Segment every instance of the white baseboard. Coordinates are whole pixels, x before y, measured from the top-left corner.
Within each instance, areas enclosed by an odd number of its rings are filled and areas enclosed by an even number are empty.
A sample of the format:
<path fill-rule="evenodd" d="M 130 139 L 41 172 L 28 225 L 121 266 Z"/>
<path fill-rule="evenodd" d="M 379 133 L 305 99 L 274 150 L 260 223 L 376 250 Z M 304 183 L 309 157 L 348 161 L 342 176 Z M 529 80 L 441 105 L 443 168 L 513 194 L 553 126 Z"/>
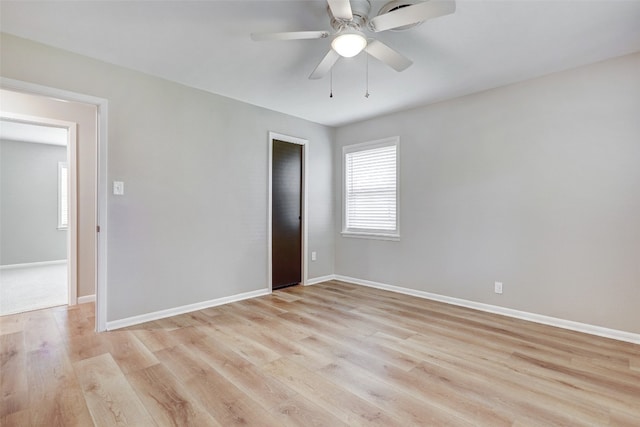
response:
<path fill-rule="evenodd" d="M 462 299 L 401 287 L 350 277 L 338 275 L 334 275 L 333 279 L 364 286 L 400 293 L 478 310 L 502 315 L 566 329 L 637 344 L 640 344 L 640 334 L 617 330 L 538 314 Z"/>
<path fill-rule="evenodd" d="M 332 274 L 333 275 L 328 275 L 309 279 L 306 281 L 305 286 L 309 286 L 328 281 L 337 279 L 336 278 L 336 276 Z"/>
<path fill-rule="evenodd" d="M 0 266 L 0 269 L 4 270 L 5 269 L 9 269 L 28 268 L 55 265 L 63 264 L 67 263 L 67 259 L 59 260 L 27 263 L 4 265 Z"/>
<path fill-rule="evenodd" d="M 113 330 L 143 323 L 182 314 L 229 303 L 257 297 L 270 294 L 269 290 L 265 289 L 252 291 L 234 295 L 187 305 L 172 308 L 112 321 L 106 321 L 106 330 Z"/>
<path fill-rule="evenodd" d="M 80 304 L 86 303 L 95 302 L 96 298 L 95 294 L 91 295 L 81 296 L 77 298 L 77 303 Z"/>

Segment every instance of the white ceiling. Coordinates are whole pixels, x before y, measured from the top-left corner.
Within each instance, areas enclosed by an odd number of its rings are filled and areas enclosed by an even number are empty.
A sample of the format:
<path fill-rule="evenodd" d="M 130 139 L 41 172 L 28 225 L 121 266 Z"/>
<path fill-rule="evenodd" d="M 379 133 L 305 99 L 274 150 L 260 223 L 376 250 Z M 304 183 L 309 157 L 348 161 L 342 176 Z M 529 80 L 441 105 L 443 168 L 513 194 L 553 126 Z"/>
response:
<path fill-rule="evenodd" d="M 333 98 L 329 98 L 329 77 L 314 81 L 306 79 L 328 50 L 330 39 L 271 42 L 253 42 L 248 35 L 252 32 L 311 30 L 331 30 L 324 0 L 274 1 L 57 1 L 13 1 L 1 0 L 0 9 L 2 31 L 168 79 L 208 91 L 331 126 L 336 126 L 467 94 L 634 52 L 640 51 L 640 0 L 564 0 L 458 1 L 455 14 L 433 19 L 409 31 L 377 33 L 376 37 L 414 61 L 411 67 L 399 74 L 373 58 L 369 62 L 369 98 L 365 98 L 365 54 L 339 61 L 333 72 Z M 372 1 L 372 15 L 387 1 Z"/>
<path fill-rule="evenodd" d="M 66 146 L 67 144 L 67 129 L 35 124 L 11 121 L 2 119 L 0 121 L 0 140 L 6 140 L 13 141 L 37 143 Z"/>

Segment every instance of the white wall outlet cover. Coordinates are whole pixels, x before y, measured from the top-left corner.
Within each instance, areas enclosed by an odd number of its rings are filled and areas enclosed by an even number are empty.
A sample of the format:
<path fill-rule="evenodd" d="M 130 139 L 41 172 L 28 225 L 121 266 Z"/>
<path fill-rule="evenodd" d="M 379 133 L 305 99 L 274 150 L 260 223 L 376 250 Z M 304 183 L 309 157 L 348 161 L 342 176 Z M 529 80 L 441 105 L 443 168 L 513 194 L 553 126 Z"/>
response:
<path fill-rule="evenodd" d="M 123 195 L 124 193 L 124 183 L 120 181 L 114 181 L 113 184 L 113 194 L 116 195 Z"/>
<path fill-rule="evenodd" d="M 504 293 L 503 292 L 503 286 L 502 282 L 495 282 L 494 287 L 494 289 L 495 293 L 500 294 Z"/>
<path fill-rule="evenodd" d="M 314 251 L 312 251 L 311 254 L 311 259 L 312 261 L 316 261 L 317 257 L 317 253 Z"/>

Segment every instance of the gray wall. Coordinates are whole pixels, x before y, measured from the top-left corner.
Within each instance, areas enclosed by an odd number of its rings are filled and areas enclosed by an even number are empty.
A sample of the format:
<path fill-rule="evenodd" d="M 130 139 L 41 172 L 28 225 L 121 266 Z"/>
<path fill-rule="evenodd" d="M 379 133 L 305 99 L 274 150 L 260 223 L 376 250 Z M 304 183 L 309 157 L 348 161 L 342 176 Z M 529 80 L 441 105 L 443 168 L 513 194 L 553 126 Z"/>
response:
<path fill-rule="evenodd" d="M 334 247 L 333 196 L 333 129 L 174 83 L 11 36 L 2 33 L 1 76 L 96 96 L 108 99 L 108 179 L 125 181 L 125 196 L 108 196 L 108 321 L 265 288 L 267 284 L 267 207 L 268 130 L 309 140 L 309 251 L 318 251 L 318 261 L 309 262 L 309 278 L 333 274 Z"/>
<path fill-rule="evenodd" d="M 0 140 L 0 265 L 7 265 L 60 260 L 67 259 L 67 230 L 58 230 L 58 162 L 66 162 L 66 147 L 34 143 Z"/>
<path fill-rule="evenodd" d="M 341 146 L 399 134 L 401 141 L 401 242 L 346 238 L 336 234 L 336 273 L 342 275 L 637 333 L 640 329 L 640 105 L 640 53 L 465 97 L 338 128 L 335 152 L 337 233 L 341 226 Z M 504 295 L 493 294 L 494 281 L 504 282 Z"/>

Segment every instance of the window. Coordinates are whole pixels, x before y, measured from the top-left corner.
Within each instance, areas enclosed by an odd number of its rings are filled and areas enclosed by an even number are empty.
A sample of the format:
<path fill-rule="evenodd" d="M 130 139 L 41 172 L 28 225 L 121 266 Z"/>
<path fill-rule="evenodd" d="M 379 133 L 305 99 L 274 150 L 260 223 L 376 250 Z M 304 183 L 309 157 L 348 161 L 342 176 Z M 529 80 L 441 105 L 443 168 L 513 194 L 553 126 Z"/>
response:
<path fill-rule="evenodd" d="M 59 162 L 58 165 L 58 230 L 66 230 L 68 227 L 68 170 L 66 162 Z"/>
<path fill-rule="evenodd" d="M 348 236 L 399 240 L 398 205 L 398 163 L 399 137 L 394 137 L 381 140 L 343 147 L 344 200 L 343 221 L 343 235 Z"/>

